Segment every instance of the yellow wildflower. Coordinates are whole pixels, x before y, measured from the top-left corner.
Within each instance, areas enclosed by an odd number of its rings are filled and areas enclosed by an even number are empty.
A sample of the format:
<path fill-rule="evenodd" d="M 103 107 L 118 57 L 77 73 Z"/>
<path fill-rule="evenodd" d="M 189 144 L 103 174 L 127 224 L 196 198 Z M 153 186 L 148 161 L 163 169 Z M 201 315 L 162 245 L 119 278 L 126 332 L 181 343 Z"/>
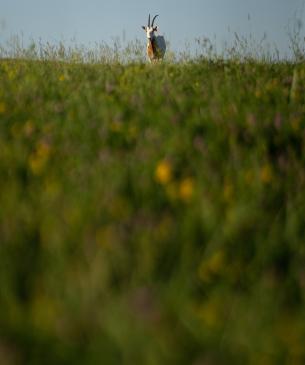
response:
<path fill-rule="evenodd" d="M 160 161 L 156 168 L 155 173 L 155 178 L 160 184 L 164 184 L 164 185 L 170 182 L 172 178 L 172 169 L 170 163 L 167 161 L 163 160 L 161 161 Z"/>
<path fill-rule="evenodd" d="M 37 155 L 40 157 L 47 158 L 49 156 L 50 150 L 50 145 L 48 143 L 44 142 L 40 142 L 37 147 Z"/>
<path fill-rule="evenodd" d="M 223 270 L 225 262 L 225 256 L 223 252 L 224 251 L 217 251 L 208 259 L 203 261 L 201 264 L 199 268 L 198 274 L 201 280 L 205 282 L 209 282 L 214 276 L 218 274 Z"/>
<path fill-rule="evenodd" d="M 110 127 L 111 131 L 117 133 L 118 133 L 122 132 L 123 128 L 123 124 L 119 121 L 115 120 L 116 121 L 111 122 Z"/>
<path fill-rule="evenodd" d="M 29 160 L 29 162 L 30 168 L 34 175 L 40 175 L 44 167 L 45 163 L 45 161 L 41 159 L 37 158 L 37 156 L 33 155 L 32 155 Z"/>
<path fill-rule="evenodd" d="M 32 121 L 30 120 L 28 120 L 24 125 L 24 134 L 28 137 L 30 137 L 34 131 L 34 125 Z"/>
<path fill-rule="evenodd" d="M 269 165 L 266 165 L 261 168 L 260 175 L 261 181 L 266 184 L 270 183 L 272 179 L 272 171 Z"/>
<path fill-rule="evenodd" d="M 65 80 L 65 75 L 61 74 L 58 79 L 58 80 L 62 82 L 63 81 Z"/>
<path fill-rule="evenodd" d="M 223 299 L 220 297 L 210 297 L 198 307 L 197 311 L 197 315 L 202 322 L 205 327 L 216 328 L 214 329 L 219 328 L 222 324 L 224 319 L 225 313 L 224 305 L 223 303 Z"/>
<path fill-rule="evenodd" d="M 0 102 L 0 114 L 1 114 L 5 113 L 6 109 L 6 104 L 4 102 Z"/>
<path fill-rule="evenodd" d="M 255 95 L 257 99 L 260 99 L 262 95 L 262 94 L 261 90 L 257 89 L 255 92 Z"/>
<path fill-rule="evenodd" d="M 187 202 L 188 201 L 192 198 L 193 194 L 194 187 L 193 180 L 190 178 L 185 178 L 185 179 L 181 181 L 179 188 L 179 195 L 182 200 Z"/>
<path fill-rule="evenodd" d="M 42 143 L 39 143 L 35 152 L 30 157 L 29 161 L 29 165 L 34 175 L 40 175 L 44 169 L 47 162 L 49 158 L 50 152 L 50 146 L 46 143 L 44 142 L 40 142 Z"/>

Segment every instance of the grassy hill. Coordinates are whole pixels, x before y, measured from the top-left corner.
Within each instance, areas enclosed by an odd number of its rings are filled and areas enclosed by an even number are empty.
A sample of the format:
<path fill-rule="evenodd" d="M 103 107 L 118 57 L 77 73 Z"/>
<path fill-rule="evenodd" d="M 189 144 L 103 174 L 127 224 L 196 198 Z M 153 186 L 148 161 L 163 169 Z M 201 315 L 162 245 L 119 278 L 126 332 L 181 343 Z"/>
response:
<path fill-rule="evenodd" d="M 225 61 L 204 60 L 150 65 L 142 63 L 111 63 L 97 64 L 20 60 L 0 60 L 0 346 L 1 364 L 141 364 L 145 365 L 180 364 L 205 365 L 222 364 L 305 364 L 305 305 L 305 117 L 305 66 L 301 64 Z"/>

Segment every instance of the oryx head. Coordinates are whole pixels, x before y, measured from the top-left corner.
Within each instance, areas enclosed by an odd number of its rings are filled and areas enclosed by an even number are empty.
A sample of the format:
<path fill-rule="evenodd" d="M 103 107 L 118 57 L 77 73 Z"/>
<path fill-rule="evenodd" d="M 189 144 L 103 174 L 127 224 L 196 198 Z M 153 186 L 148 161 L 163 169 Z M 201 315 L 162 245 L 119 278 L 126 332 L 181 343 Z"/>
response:
<path fill-rule="evenodd" d="M 150 21 L 150 13 L 148 19 L 148 24 L 147 26 L 143 26 L 141 27 L 145 30 L 147 37 L 148 40 L 151 40 L 155 37 L 154 32 L 158 31 L 158 27 L 156 26 L 154 26 L 154 22 L 158 15 L 156 15 L 153 19 L 151 24 Z"/>

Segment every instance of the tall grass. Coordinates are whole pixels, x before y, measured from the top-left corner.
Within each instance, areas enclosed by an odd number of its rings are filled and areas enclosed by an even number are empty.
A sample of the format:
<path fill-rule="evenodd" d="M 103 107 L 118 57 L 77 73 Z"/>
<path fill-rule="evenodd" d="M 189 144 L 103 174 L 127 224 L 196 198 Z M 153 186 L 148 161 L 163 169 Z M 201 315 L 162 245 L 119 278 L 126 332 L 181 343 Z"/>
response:
<path fill-rule="evenodd" d="M 131 62 L 146 62 L 146 58 L 145 51 L 146 47 L 145 40 L 139 40 L 127 41 L 118 37 L 109 44 L 105 42 L 97 43 L 97 42 L 92 45 L 86 45 L 78 43 L 75 39 L 68 41 L 62 41 L 55 43 L 45 42 L 41 40 L 35 41 L 25 42 L 22 36 L 15 35 L 0 45 L 0 58 L 7 58 L 37 60 L 74 62 L 87 63 L 122 63 L 127 64 Z M 266 33 L 261 39 L 257 39 L 252 35 L 238 35 L 235 31 L 231 41 L 226 41 L 221 46 L 217 45 L 216 39 L 212 40 L 205 37 L 196 38 L 193 43 L 186 43 L 183 49 L 176 51 L 172 49 L 171 44 L 167 41 L 167 50 L 165 58 L 165 62 L 184 62 L 195 61 L 203 58 L 209 60 L 255 61 L 262 62 L 298 62 L 303 60 L 305 46 L 305 42 L 302 36 L 302 23 L 295 21 L 292 26 L 288 27 L 287 32 L 290 54 L 281 54 L 276 45 L 269 42 Z"/>
<path fill-rule="evenodd" d="M 70 47 L 38 43 L 25 48 L 17 40 L 1 48 L 0 79 L 0 364 L 167 364 L 303 364 L 305 360 L 305 251 L 304 247 L 305 185 L 305 114 L 304 101 L 305 66 L 298 61 L 289 62 L 278 60 L 276 53 L 258 54 L 259 49 L 246 52 L 243 39 L 236 36 L 236 43 L 227 54 L 219 54 L 208 40 L 198 40 L 198 53 L 191 57 L 188 51 L 158 64 L 147 64 L 141 42 L 133 43 L 126 49 L 118 43 L 114 46 L 98 45 L 91 50 L 81 46 Z"/>

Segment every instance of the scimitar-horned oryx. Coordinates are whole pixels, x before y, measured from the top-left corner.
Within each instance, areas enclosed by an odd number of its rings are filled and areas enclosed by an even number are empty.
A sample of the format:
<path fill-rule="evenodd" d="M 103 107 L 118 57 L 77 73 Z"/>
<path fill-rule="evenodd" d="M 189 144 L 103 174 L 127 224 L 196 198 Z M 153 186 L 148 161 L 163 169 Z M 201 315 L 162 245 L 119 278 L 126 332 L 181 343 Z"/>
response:
<path fill-rule="evenodd" d="M 153 19 L 151 25 L 150 22 L 150 13 L 148 19 L 148 24 L 147 26 L 143 26 L 141 27 L 145 30 L 147 37 L 147 55 L 151 63 L 163 59 L 165 54 L 166 49 L 166 45 L 164 37 L 159 35 L 158 36 L 154 33 L 159 31 L 158 30 L 158 26 L 154 26 L 154 22 L 158 15 L 156 15 Z"/>

